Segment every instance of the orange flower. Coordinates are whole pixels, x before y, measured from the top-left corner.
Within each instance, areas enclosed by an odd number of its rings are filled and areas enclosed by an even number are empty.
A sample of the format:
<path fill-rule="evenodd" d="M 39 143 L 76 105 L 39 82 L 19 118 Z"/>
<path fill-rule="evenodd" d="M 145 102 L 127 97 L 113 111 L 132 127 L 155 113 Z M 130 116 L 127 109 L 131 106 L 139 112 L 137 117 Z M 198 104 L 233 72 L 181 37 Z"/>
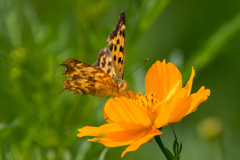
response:
<path fill-rule="evenodd" d="M 79 132 L 78 137 L 89 136 L 97 137 L 89 140 L 90 141 L 101 143 L 108 147 L 115 147 L 129 145 L 122 154 L 121 158 L 128 152 L 137 150 L 141 145 L 151 140 L 155 136 L 163 133 L 158 129 L 169 124 L 170 124 L 179 122 L 183 117 L 195 111 L 200 103 L 205 102 L 210 94 L 210 90 L 202 86 L 195 94 L 191 94 L 192 83 L 195 72 L 193 68 L 191 76 L 185 87 L 182 87 L 182 79 L 181 74 L 177 68 L 171 63 L 166 64 L 164 59 L 164 62 L 157 61 L 149 70 L 145 79 L 145 85 L 146 93 L 144 97 L 141 93 L 138 95 L 131 94 L 131 98 L 123 97 L 110 98 L 106 103 L 104 107 L 104 115 L 108 123 L 98 127 L 92 127 L 88 126 L 78 129 Z"/>
<path fill-rule="evenodd" d="M 158 61 L 151 67 L 146 76 L 145 81 L 145 87 L 146 93 L 154 93 L 156 98 L 160 102 L 164 103 L 164 107 L 160 114 L 165 117 L 165 120 L 167 120 L 167 124 L 171 123 L 175 123 L 179 122 L 182 118 L 196 110 L 199 104 L 207 100 L 207 99 L 210 94 L 210 90 L 202 86 L 195 94 L 191 94 L 192 85 L 194 76 L 195 76 L 195 71 L 192 67 L 192 72 L 190 78 L 185 87 L 182 87 L 182 76 L 178 69 L 171 63 L 166 64 L 164 59 L 162 63 Z"/>

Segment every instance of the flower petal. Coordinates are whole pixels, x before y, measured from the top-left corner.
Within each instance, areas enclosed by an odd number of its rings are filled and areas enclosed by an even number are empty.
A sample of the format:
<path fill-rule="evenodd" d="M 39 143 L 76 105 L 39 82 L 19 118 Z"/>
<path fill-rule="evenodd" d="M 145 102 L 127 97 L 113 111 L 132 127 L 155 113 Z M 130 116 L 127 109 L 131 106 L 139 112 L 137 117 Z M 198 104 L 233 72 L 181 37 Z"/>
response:
<path fill-rule="evenodd" d="M 159 128 L 167 125 L 170 124 L 178 122 L 183 118 L 188 111 L 192 100 L 192 98 L 191 96 L 187 96 L 187 90 L 183 88 L 176 91 L 169 100 L 164 103 L 161 103 L 159 106 L 158 112 L 158 116 L 156 119 L 155 124 L 157 128 Z"/>
<path fill-rule="evenodd" d="M 123 96 L 127 98 L 134 99 L 138 98 L 137 97 L 137 93 L 136 93 L 133 91 L 125 90 L 127 91 L 122 92 L 122 95 L 119 94 L 117 97 L 122 97 Z M 106 115 L 105 110 L 105 109 L 104 109 L 103 113 L 104 119 L 108 122 L 112 122 L 110 118 L 109 120 L 109 117 Z M 103 109 L 104 107 L 105 108 L 105 105 L 104 105 Z"/>
<path fill-rule="evenodd" d="M 137 135 L 142 129 L 140 131 L 138 127 L 134 125 L 130 125 L 114 123 L 109 123 L 111 124 L 105 124 L 99 127 L 93 127 L 87 126 L 77 130 L 81 133 L 77 134 L 78 137 L 89 136 L 93 136 L 97 138 L 89 139 L 88 140 L 88 141 L 97 142 L 104 144 L 105 146 L 112 147 L 116 147 L 120 146 L 129 145 L 132 141 L 132 136 L 137 136 Z M 131 126 L 131 130 L 129 132 L 129 126 Z"/>
<path fill-rule="evenodd" d="M 105 132 L 110 132 L 110 131 L 112 132 L 117 131 L 120 129 L 118 128 L 119 126 L 115 124 L 108 125 L 110 124 L 105 124 L 99 127 L 86 126 L 80 129 L 78 129 L 79 133 L 77 135 L 78 137 L 89 136 L 99 136 L 101 137 L 105 135 L 107 133 Z"/>
<path fill-rule="evenodd" d="M 145 87 L 146 93 L 154 93 L 159 100 L 160 101 L 166 97 L 170 91 L 175 85 L 179 80 L 181 82 L 180 86 L 182 86 L 182 78 L 181 74 L 177 68 L 171 63 L 166 64 L 165 59 L 162 63 L 159 61 L 158 61 L 152 65 L 152 66 L 147 73 L 145 80 Z"/>
<path fill-rule="evenodd" d="M 196 110 L 198 106 L 198 105 L 207 100 L 210 95 L 210 91 L 209 89 L 205 89 L 205 88 L 203 85 L 198 91 L 198 92 L 191 95 L 192 99 L 193 99 L 191 103 L 190 107 L 188 111 L 185 115 L 189 114 L 195 111 L 196 111 Z"/>
<path fill-rule="evenodd" d="M 188 95 L 190 95 L 192 87 L 193 79 L 195 75 L 195 71 L 193 67 L 192 66 L 192 70 L 191 75 L 188 82 L 187 83 L 185 87 L 185 89 L 189 90 L 188 91 Z"/>
<path fill-rule="evenodd" d="M 117 98 L 112 98 L 107 101 L 104 107 L 104 111 L 105 117 L 109 117 L 108 122 L 114 122 L 131 123 L 138 124 L 138 125 L 143 127 L 147 127 L 151 126 L 152 123 L 150 118 L 148 112 L 147 108 L 142 107 L 136 104 L 134 100 L 126 98 L 127 97 L 119 97 L 121 98 L 115 97 Z"/>
<path fill-rule="evenodd" d="M 129 145 L 133 144 L 141 139 L 145 138 L 146 136 L 150 134 L 151 136 L 153 131 L 150 129 L 140 129 L 139 127 L 132 125 L 125 126 L 127 125 L 125 124 L 121 124 L 121 127 L 125 129 L 117 132 L 111 132 L 107 133 L 104 137 L 99 139 L 98 142 L 100 139 L 100 144 L 101 143 L 108 147 L 115 147 Z M 154 129 L 154 134 L 160 134 L 163 133 L 158 130 L 159 129 Z M 91 140 L 89 141 L 95 141 L 95 139 Z"/>
<path fill-rule="evenodd" d="M 115 147 L 128 145 L 132 145 L 132 147 L 136 149 L 135 150 L 139 148 L 141 144 L 145 143 L 152 138 L 153 138 L 153 136 L 161 134 L 162 132 L 157 129 L 146 128 L 142 128 L 134 124 L 114 123 L 109 123 L 111 124 L 106 124 L 99 127 L 91 127 L 87 126 L 77 130 L 80 132 L 77 137 L 90 136 L 94 136 L 97 138 L 89 139 L 88 140 L 88 141 L 97 142 L 101 143 L 108 147 Z M 130 150 L 131 152 L 131 146 L 130 148 L 129 152 Z M 136 144 L 138 147 L 136 148 Z"/>
<path fill-rule="evenodd" d="M 162 134 L 162 132 L 157 129 L 153 130 L 149 132 L 147 132 L 149 133 L 145 135 L 147 136 L 141 137 L 143 138 L 136 140 L 138 141 L 135 141 L 128 146 L 121 155 L 121 157 L 124 157 L 128 152 L 133 151 L 134 151 L 140 148 L 142 144 L 149 142 L 150 140 L 154 138 L 154 136 Z"/>
<path fill-rule="evenodd" d="M 146 134 L 145 131 L 146 129 L 140 127 L 134 124 L 116 123 L 112 123 L 108 124 L 104 124 L 108 126 L 107 128 L 102 126 L 98 127 L 102 132 L 97 138 L 89 139 L 89 141 L 98 142 L 103 144 L 108 147 L 114 147 L 123 146 L 131 144 L 134 140 L 140 138 Z"/>
<path fill-rule="evenodd" d="M 179 91 L 180 86 L 181 88 L 180 84 L 181 86 L 181 81 L 178 81 L 175 85 L 169 92 L 167 96 L 164 100 L 163 102 L 165 102 L 169 101 L 170 98 L 175 94 L 176 94 L 177 91 Z"/>
<path fill-rule="evenodd" d="M 174 104 L 171 105 L 174 105 L 175 108 L 171 114 L 170 119 L 169 117 L 169 122 L 170 124 L 175 123 L 176 123 L 182 120 L 188 111 L 192 100 L 193 99 L 190 96 L 184 97 L 176 99 Z"/>

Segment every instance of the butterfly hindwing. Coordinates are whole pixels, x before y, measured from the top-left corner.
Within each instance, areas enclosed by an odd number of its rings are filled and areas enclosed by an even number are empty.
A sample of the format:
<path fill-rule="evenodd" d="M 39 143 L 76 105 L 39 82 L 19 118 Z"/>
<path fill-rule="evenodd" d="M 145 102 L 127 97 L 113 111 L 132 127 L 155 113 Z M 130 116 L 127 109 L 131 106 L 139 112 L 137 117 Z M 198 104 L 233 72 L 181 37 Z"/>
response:
<path fill-rule="evenodd" d="M 113 67 L 116 74 L 116 77 L 119 79 L 123 79 L 124 72 L 125 56 L 125 40 L 126 30 L 125 13 L 123 12 L 121 13 L 116 26 L 112 33 L 109 36 L 107 41 L 107 45 L 111 55 L 113 63 Z"/>
<path fill-rule="evenodd" d="M 65 86 L 64 90 L 68 90 L 71 91 L 75 93 L 90 94 L 97 96 L 103 97 L 109 95 L 109 93 L 114 93 L 118 91 L 118 89 L 115 80 L 109 75 L 103 71 L 95 67 L 74 59 L 66 59 L 61 65 L 65 66 L 67 68 L 64 74 L 70 79 L 63 81 L 63 83 Z"/>

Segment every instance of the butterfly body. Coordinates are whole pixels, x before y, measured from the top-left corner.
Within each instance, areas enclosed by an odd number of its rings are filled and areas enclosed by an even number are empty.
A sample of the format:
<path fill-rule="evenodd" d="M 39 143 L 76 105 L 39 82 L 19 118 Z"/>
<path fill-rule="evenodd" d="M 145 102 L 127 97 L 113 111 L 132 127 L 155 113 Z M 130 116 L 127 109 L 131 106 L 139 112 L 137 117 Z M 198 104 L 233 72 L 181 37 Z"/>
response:
<path fill-rule="evenodd" d="M 100 50 L 97 61 L 92 65 L 87 64 L 83 62 L 73 59 L 68 59 L 64 61 L 61 65 L 65 66 L 66 70 L 64 75 L 70 78 L 67 80 L 63 81 L 65 88 L 63 89 L 76 93 L 87 94 L 91 94 L 95 96 L 104 97 L 109 95 L 113 95 L 118 96 L 126 87 L 126 83 L 123 79 L 124 70 L 125 54 L 125 14 L 123 11 L 120 15 L 118 22 L 115 28 L 108 38 L 107 43 L 107 47 Z"/>

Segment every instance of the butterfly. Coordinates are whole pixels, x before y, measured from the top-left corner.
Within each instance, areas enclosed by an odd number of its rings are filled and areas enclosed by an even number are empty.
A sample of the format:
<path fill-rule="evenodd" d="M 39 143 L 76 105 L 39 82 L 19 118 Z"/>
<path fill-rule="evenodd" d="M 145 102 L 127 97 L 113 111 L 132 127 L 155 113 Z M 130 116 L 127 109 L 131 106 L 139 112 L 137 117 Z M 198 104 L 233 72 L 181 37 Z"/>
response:
<path fill-rule="evenodd" d="M 80 93 L 84 95 L 88 94 L 92 94 L 94 96 L 104 97 L 110 95 L 118 96 L 116 95 L 122 95 L 121 91 L 126 90 L 126 81 L 123 80 L 124 73 L 125 55 L 125 43 L 126 27 L 125 12 L 121 12 L 116 26 L 112 32 L 108 37 L 107 42 L 107 48 L 101 49 L 98 55 L 97 61 L 92 65 L 87 64 L 78 60 L 72 59 L 68 59 L 64 61 L 61 65 L 66 67 L 65 76 L 69 77 L 69 79 L 63 81 L 64 86 L 65 86 L 64 90 L 72 91 L 74 93 Z"/>

